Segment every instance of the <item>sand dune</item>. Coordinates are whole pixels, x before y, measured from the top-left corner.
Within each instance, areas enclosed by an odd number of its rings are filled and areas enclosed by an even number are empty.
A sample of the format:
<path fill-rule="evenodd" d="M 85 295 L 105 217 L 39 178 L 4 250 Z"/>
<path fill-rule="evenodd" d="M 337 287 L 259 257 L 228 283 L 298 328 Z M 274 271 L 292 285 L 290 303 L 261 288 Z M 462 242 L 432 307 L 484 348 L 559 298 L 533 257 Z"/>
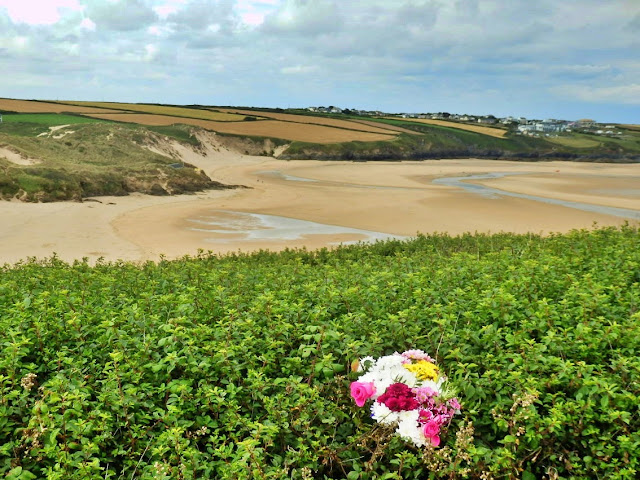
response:
<path fill-rule="evenodd" d="M 460 189 L 431 183 L 435 178 L 493 172 L 520 173 L 512 176 L 475 182 L 510 191 L 630 209 L 640 211 L 640 165 L 590 164 L 563 162 L 531 163 L 476 160 L 450 160 L 415 162 L 374 162 L 368 163 L 301 161 L 285 161 L 237 154 L 220 145 L 212 134 L 202 139 L 207 147 L 200 153 L 174 143 L 164 149 L 203 169 L 214 179 L 225 183 L 246 185 L 252 188 L 209 192 L 173 197 L 134 195 L 126 197 L 99 197 L 98 201 L 78 203 L 26 204 L 18 202 L 0 202 L 0 263 L 12 263 L 28 257 L 46 257 L 55 252 L 66 261 L 87 257 L 91 262 L 101 257 L 110 260 L 155 260 L 164 255 L 169 258 L 197 254 L 199 250 L 220 252 L 249 251 L 262 248 L 276 250 L 291 247 L 317 248 L 338 243 L 432 232 L 561 232 L 576 228 L 589 228 L 596 222 L 600 225 L 620 225 L 626 219 L 518 198 L 483 196 Z M 280 239 L 275 229 L 285 232 Z"/>

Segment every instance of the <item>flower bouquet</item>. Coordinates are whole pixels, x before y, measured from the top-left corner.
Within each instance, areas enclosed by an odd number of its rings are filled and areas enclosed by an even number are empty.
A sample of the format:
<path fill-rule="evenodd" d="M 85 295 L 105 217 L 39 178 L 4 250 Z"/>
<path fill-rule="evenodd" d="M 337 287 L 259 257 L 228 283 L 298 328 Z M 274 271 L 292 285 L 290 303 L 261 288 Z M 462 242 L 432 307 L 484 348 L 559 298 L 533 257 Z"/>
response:
<path fill-rule="evenodd" d="M 433 359 L 422 350 L 409 350 L 402 353 L 396 353 L 376 359 L 369 357 L 362 358 L 355 367 L 355 370 L 363 373 L 356 382 L 351 383 L 351 394 L 358 406 L 362 407 L 368 400 L 372 400 L 371 417 L 379 423 L 390 426 L 396 426 L 396 433 L 404 439 L 419 447 L 430 445 L 437 447 L 440 443 L 440 433 L 448 425 L 455 414 L 460 412 L 460 405 Z"/>

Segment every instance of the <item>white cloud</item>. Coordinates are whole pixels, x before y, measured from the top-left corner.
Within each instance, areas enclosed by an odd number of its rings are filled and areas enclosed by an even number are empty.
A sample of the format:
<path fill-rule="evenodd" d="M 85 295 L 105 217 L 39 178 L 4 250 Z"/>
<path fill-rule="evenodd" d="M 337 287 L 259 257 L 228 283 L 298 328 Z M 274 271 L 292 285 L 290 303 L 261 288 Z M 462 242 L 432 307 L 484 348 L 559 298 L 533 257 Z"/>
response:
<path fill-rule="evenodd" d="M 88 18 L 84 18 L 81 22 L 80 25 L 82 29 L 90 31 L 95 31 L 96 29 L 96 25 L 92 20 Z"/>
<path fill-rule="evenodd" d="M 5 9 L 12 22 L 33 25 L 52 25 L 58 22 L 65 10 L 76 11 L 82 11 L 84 7 L 79 4 L 77 0 L 0 0 L 0 9 Z"/>
<path fill-rule="evenodd" d="M 144 60 L 148 62 L 153 61 L 156 57 L 158 53 L 158 49 L 155 45 L 151 44 L 147 44 L 145 47 L 145 51 Z"/>
<path fill-rule="evenodd" d="M 578 3 L 552 0 L 168 0 L 0 0 L 0 53 L 4 69 L 25 73 L 3 89 L 3 96 L 46 98 L 82 95 L 90 99 L 113 95 L 112 100 L 146 101 L 140 96 L 154 89 L 152 101 L 277 106 L 318 104 L 414 111 L 438 110 L 495 113 L 502 109 L 518 115 L 579 104 L 611 111 L 610 119 L 624 110 L 639 122 L 637 85 L 640 74 L 640 1 L 620 0 L 625 8 L 615 8 L 600 0 L 582 0 Z M 571 117 L 571 113 L 558 111 L 540 116 Z M 582 112 L 580 116 L 606 117 L 603 113 Z M 150 87 L 150 78 L 163 79 Z M 90 78 L 100 78 L 100 84 L 91 83 Z"/>
<path fill-rule="evenodd" d="M 282 74 L 289 75 L 306 74 L 316 72 L 319 68 L 316 66 L 309 66 L 297 65 L 295 66 L 290 66 L 281 68 L 280 71 Z"/>
<path fill-rule="evenodd" d="M 170 15 L 176 13 L 186 2 L 186 0 L 171 0 L 160 5 L 154 6 L 153 9 L 156 13 L 160 19 L 164 20 Z"/>
<path fill-rule="evenodd" d="M 18 36 L 10 40 L 8 44 L 18 50 L 23 50 L 27 48 L 29 44 L 29 40 L 27 37 L 23 36 Z"/>
<path fill-rule="evenodd" d="M 103 0 L 90 3 L 86 11 L 99 29 L 112 30 L 122 32 L 130 32 L 143 29 L 153 24 L 158 19 L 158 15 L 144 0 L 119 0 L 105 1 Z"/>
<path fill-rule="evenodd" d="M 603 86 L 564 85 L 552 88 L 552 91 L 558 95 L 567 97 L 590 103 L 610 103 L 622 105 L 640 105 L 640 83 L 633 83 L 635 84 Z"/>
<path fill-rule="evenodd" d="M 264 22 L 265 17 L 277 9 L 283 1 L 281 0 L 237 0 L 235 3 L 235 9 L 243 23 L 250 26 L 255 27 L 260 25 Z"/>

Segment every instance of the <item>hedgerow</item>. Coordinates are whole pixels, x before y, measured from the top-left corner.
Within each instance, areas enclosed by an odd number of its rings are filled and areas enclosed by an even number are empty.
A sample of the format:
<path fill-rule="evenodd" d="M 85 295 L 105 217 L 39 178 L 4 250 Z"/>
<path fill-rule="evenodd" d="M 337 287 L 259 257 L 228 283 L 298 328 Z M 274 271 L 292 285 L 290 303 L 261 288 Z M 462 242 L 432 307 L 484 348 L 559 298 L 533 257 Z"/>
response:
<path fill-rule="evenodd" d="M 534 235 L 419 236 L 410 242 L 393 241 L 312 252 L 303 250 L 220 257 L 208 254 L 155 263 L 65 263 L 56 257 L 0 267 L 0 476 L 11 479 L 290 478 L 302 479 L 521 478 L 525 479 L 636 478 L 640 463 L 640 366 L 637 331 L 640 321 L 640 235 L 636 228 L 625 226 L 541 237 Z M 457 390 L 463 407 L 438 449 L 417 449 L 380 428 L 349 397 L 352 361 L 368 354 L 375 357 L 419 347 L 436 358 Z"/>

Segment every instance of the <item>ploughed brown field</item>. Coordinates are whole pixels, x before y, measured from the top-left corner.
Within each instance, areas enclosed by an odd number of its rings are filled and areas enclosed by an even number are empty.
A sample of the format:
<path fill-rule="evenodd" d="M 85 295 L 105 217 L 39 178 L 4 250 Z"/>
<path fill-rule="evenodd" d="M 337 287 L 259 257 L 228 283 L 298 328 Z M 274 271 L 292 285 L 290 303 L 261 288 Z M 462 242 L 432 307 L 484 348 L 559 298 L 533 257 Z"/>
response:
<path fill-rule="evenodd" d="M 21 113 L 82 113 L 99 113 L 118 112 L 118 110 L 112 110 L 103 108 L 95 107 L 71 105 L 26 100 L 0 99 L 0 110 L 11 111 Z"/>
<path fill-rule="evenodd" d="M 243 121 L 246 115 L 239 115 L 206 109 L 192 108 L 183 107 L 145 104 L 98 102 L 66 101 L 61 103 L 89 107 L 109 108 L 113 111 L 127 112 L 131 111 L 135 112 L 180 117 L 194 118 L 206 120 L 221 121 Z"/>
<path fill-rule="evenodd" d="M 250 136 L 259 136 L 315 143 L 336 143 L 354 141 L 369 141 L 392 140 L 396 137 L 391 131 L 383 131 L 389 133 L 377 133 L 345 129 L 313 124 L 285 122 L 274 120 L 266 120 L 246 122 L 219 122 L 162 115 L 126 113 L 117 113 L 113 114 L 89 114 L 90 117 L 123 122 L 136 123 L 144 125 L 157 126 L 169 125 L 181 123 L 200 127 L 222 133 Z"/>
<path fill-rule="evenodd" d="M 378 123 L 374 122 L 365 122 L 327 118 L 283 113 L 255 111 L 247 110 L 222 108 L 217 110 L 224 112 L 241 114 L 248 116 L 253 116 L 269 118 L 286 122 L 323 125 L 338 128 L 388 134 L 390 130 L 414 134 L 417 133 L 410 130 Z"/>
<path fill-rule="evenodd" d="M 507 130 L 479 125 L 467 124 L 447 121 L 427 119 L 403 118 L 402 121 L 407 121 L 453 128 L 464 130 L 487 135 L 498 138 L 502 138 L 506 136 Z"/>

